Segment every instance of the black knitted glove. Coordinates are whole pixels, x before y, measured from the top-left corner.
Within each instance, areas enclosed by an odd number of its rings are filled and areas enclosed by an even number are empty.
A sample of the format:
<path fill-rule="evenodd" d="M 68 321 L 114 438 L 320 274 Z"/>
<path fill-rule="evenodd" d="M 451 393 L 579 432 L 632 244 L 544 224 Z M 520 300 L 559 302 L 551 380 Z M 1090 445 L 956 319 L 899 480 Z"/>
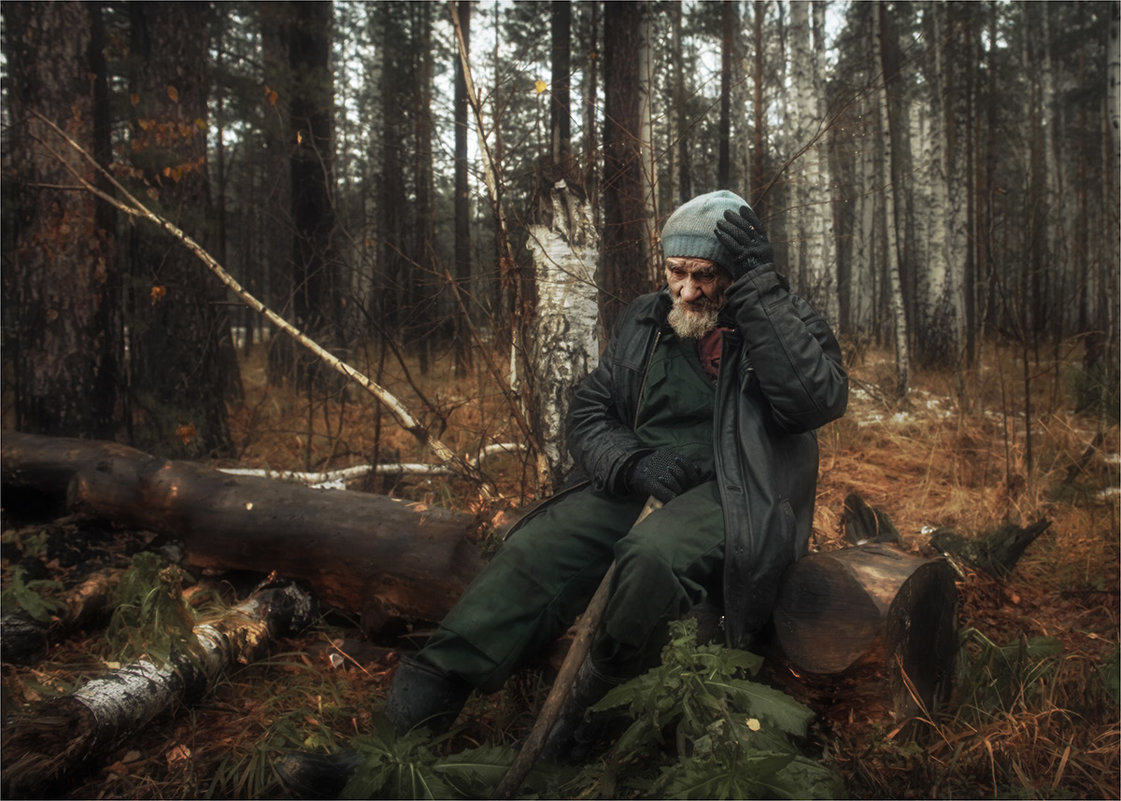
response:
<path fill-rule="evenodd" d="M 630 471 L 628 478 L 628 485 L 633 493 L 652 496 L 665 503 L 700 482 L 703 476 L 699 468 L 690 460 L 671 449 L 661 449 L 639 458 Z"/>
<path fill-rule="evenodd" d="M 724 219 L 717 223 L 715 234 L 720 243 L 734 256 L 733 279 L 737 279 L 761 265 L 774 262 L 774 251 L 755 212 L 746 205 L 741 207 L 738 214 L 729 210 L 724 212 Z"/>

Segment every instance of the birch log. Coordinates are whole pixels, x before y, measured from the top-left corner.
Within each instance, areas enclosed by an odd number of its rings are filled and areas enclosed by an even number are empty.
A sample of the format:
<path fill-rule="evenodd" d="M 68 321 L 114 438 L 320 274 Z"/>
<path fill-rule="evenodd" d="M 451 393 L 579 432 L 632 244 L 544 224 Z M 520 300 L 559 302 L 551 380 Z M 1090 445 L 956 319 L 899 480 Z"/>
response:
<path fill-rule="evenodd" d="M 41 702 L 20 711 L 6 721 L 0 758 L 3 787 L 8 798 L 48 794 L 52 786 L 77 768 L 105 754 L 141 730 L 154 718 L 202 695 L 214 679 L 234 663 L 247 664 L 265 653 L 271 640 L 297 631 L 312 622 L 313 605 L 309 595 L 290 584 L 262 588 L 217 620 L 193 628 L 199 645 L 193 654 L 181 653 L 163 664 L 143 659 L 89 682 L 69 696 Z"/>

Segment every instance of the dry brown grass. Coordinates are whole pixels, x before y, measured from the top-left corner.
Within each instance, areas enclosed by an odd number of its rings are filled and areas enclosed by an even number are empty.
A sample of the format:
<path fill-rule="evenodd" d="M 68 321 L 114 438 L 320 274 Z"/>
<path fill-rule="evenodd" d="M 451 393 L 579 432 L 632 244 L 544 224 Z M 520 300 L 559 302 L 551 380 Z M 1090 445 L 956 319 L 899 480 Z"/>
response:
<path fill-rule="evenodd" d="M 1101 497 L 1100 490 L 1118 487 L 1118 464 L 1104 458 L 1121 450 L 1117 425 L 1070 414 L 1063 363 L 1033 365 L 1030 465 L 1021 367 L 1012 355 L 990 347 L 990 367 L 965 377 L 966 397 L 958 400 L 956 375 L 920 374 L 908 406 L 898 406 L 855 391 L 848 416 L 820 431 L 821 472 L 815 517 L 815 548 L 840 548 L 842 501 L 852 491 L 891 516 L 910 551 L 928 550 L 926 527 L 947 526 L 972 537 L 1010 520 L 1024 524 L 1045 516 L 1053 522 L 1004 582 L 973 574 L 961 581 L 961 628 L 978 632 L 962 651 L 972 666 L 985 655 L 982 640 L 1001 645 L 1051 636 L 1064 646 L 1011 702 L 997 708 L 980 708 L 974 687 L 960 688 L 950 707 L 925 722 L 916 741 L 903 741 L 886 721 L 826 729 L 818 737 L 854 797 L 1118 797 L 1120 736 L 1116 701 L 1105 693 L 1098 670 L 1118 649 L 1119 518 L 1117 496 Z M 324 642 L 348 633 L 346 622 L 332 618 L 309 636 L 282 644 L 273 658 L 230 674 L 201 704 L 155 726 L 65 793 L 66 797 L 159 798 L 274 796 L 279 790 L 267 766 L 277 748 L 341 744 L 349 734 L 369 729 L 371 711 L 379 707 L 393 655 Z M 265 385 L 261 354 L 254 354 L 245 366 L 246 403 L 232 414 L 232 428 L 243 466 L 321 470 L 379 461 L 433 460 L 359 389 L 312 401 Z M 521 439 L 494 381 L 479 367 L 467 379 L 455 380 L 444 357 L 423 377 L 408 363 L 417 392 L 390 357 L 383 371 L 357 365 L 392 390 L 457 452 L 473 456 L 486 443 Z M 524 733 L 544 689 L 531 673 L 496 696 L 471 701 L 464 740 L 496 740 Z M 468 483 L 446 477 L 394 476 L 355 487 L 461 508 L 478 504 L 478 494 Z M 38 678 L 72 675 L 71 664 L 89 666 L 89 642 L 73 641 L 53 650 L 48 661 L 32 669 L 8 671 L 4 683 L 8 703 L 29 697 Z M 505 496 L 522 503 L 536 494 L 531 470 L 517 457 L 501 456 L 485 464 Z M 855 379 L 878 395 L 894 381 L 888 356 L 869 351 L 852 370 Z M 329 659 L 332 651 L 345 654 L 338 667 Z M 1086 457 L 1087 448 L 1099 433 L 1102 442 Z"/>

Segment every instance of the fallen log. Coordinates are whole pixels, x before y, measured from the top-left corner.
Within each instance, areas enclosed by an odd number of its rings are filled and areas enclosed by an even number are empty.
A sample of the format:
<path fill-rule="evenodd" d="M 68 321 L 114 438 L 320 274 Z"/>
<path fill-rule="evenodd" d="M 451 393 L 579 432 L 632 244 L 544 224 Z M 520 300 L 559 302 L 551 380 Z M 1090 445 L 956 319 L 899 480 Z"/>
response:
<path fill-rule="evenodd" d="M 7 798 L 46 795 L 63 778 L 121 744 L 156 717 L 198 697 L 231 663 L 247 664 L 265 653 L 272 639 L 294 633 L 312 621 L 313 604 L 309 595 L 291 584 L 263 587 L 217 620 L 194 626 L 197 648 L 185 649 L 162 664 L 143 659 L 89 682 L 70 695 L 37 703 L 12 715 L 5 722 L 0 759 L 0 778 Z"/>
<path fill-rule="evenodd" d="M 936 709 L 950 697 L 957 646 L 956 591 L 953 568 L 942 558 L 924 559 L 882 543 L 869 543 L 836 551 L 811 554 L 797 561 L 784 575 L 774 613 L 776 639 L 789 668 L 787 672 L 800 698 L 817 697 L 837 714 L 837 702 L 869 719 L 894 719 L 897 723 Z"/>
<path fill-rule="evenodd" d="M 106 568 L 93 573 L 59 597 L 61 612 L 47 621 L 37 619 L 21 609 L 4 613 L 0 621 L 0 658 L 3 662 L 17 664 L 29 662 L 43 651 L 51 641 L 64 638 L 71 632 L 89 624 L 106 611 L 117 583 L 123 571 L 115 568 Z"/>
<path fill-rule="evenodd" d="M 26 488 L 46 495 L 63 497 L 68 509 L 174 537 L 182 543 L 187 562 L 195 567 L 254 571 L 306 582 L 321 603 L 360 615 L 365 631 L 376 631 L 392 618 L 414 621 L 439 621 L 484 564 L 472 535 L 476 520 L 470 515 L 366 493 L 313 489 L 264 478 L 228 475 L 194 463 L 165 460 L 116 443 L 3 432 L 0 442 L 0 475 L 5 489 Z"/>

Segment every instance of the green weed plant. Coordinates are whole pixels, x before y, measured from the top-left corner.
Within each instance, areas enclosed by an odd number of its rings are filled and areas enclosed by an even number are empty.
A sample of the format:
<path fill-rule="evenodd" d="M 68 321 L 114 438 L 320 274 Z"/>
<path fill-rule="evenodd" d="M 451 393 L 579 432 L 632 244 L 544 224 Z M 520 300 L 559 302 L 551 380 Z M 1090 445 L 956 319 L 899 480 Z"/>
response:
<path fill-rule="evenodd" d="M 772 798 L 834 798 L 844 795 L 838 775 L 802 753 L 801 744 L 814 713 L 780 691 L 746 678 L 756 673 L 764 661 L 759 656 L 713 644 L 697 644 L 695 620 L 673 622 L 660 666 L 612 690 L 590 712 L 615 712 L 626 726 L 612 748 L 598 761 L 580 768 L 537 764 L 521 789 L 524 797 L 729 799 Z M 450 735 L 434 739 L 422 731 L 397 736 L 386 720 L 378 720 L 373 733 L 352 738 L 351 743 L 367 759 L 346 785 L 344 798 L 489 798 L 517 754 L 509 746 L 483 746 L 444 756 L 440 746 Z"/>

